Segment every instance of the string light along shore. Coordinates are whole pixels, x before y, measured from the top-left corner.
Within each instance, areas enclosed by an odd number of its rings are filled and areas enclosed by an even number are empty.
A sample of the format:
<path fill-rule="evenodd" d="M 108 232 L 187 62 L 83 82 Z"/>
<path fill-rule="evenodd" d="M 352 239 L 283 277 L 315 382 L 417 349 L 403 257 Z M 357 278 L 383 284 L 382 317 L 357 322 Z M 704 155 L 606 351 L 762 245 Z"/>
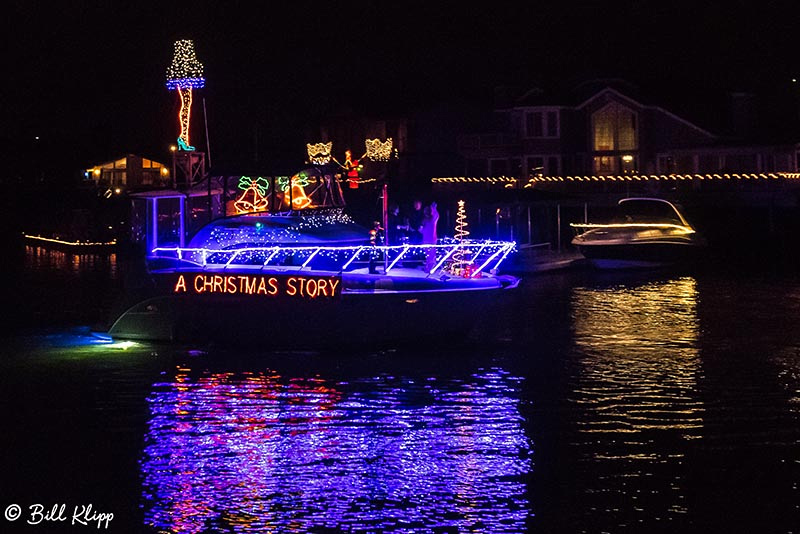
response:
<path fill-rule="evenodd" d="M 197 60 L 192 39 L 175 41 L 173 61 L 167 70 L 167 80 L 166 85 L 169 90 L 177 90 L 180 100 L 179 122 L 180 132 L 177 142 L 180 150 L 193 151 L 194 147 L 190 145 L 189 131 L 193 89 L 204 87 L 205 81 L 203 74 L 203 65 Z"/>

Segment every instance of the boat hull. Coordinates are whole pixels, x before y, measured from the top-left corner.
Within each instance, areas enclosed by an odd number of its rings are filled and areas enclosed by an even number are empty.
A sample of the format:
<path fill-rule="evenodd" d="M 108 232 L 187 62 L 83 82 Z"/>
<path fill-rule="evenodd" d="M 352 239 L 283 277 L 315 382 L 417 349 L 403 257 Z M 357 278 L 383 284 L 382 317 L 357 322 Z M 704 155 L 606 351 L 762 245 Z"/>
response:
<path fill-rule="evenodd" d="M 665 243 L 661 242 L 641 243 L 631 244 L 588 244 L 578 245 L 578 249 L 591 265 L 597 268 L 608 269 L 654 268 L 687 264 L 698 259 L 700 250 L 699 246 L 689 242 L 677 242 Z"/>
<path fill-rule="evenodd" d="M 472 281 L 460 279 L 387 277 L 383 276 L 347 276 L 343 278 L 341 292 L 334 296 L 290 298 L 285 295 L 267 299 L 267 295 L 214 293 L 200 294 L 189 292 L 176 294 L 170 286 L 175 280 L 174 273 L 162 280 L 160 293 L 144 299 L 132 306 L 115 320 L 108 333 L 112 338 L 166 342 L 207 342 L 267 349 L 313 349 L 392 346 L 438 340 L 453 342 L 469 333 L 477 321 L 502 301 L 503 295 L 520 281 L 513 277 L 489 277 Z"/>

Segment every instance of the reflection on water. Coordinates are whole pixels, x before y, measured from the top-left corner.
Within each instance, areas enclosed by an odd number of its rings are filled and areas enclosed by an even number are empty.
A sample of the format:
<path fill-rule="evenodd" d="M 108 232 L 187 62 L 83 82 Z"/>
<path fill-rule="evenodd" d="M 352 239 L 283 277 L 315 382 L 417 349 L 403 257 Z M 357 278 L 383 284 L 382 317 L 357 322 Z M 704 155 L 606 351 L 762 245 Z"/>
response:
<path fill-rule="evenodd" d="M 6 279 L 18 295 L 4 323 L 12 334 L 0 346 L 0 380 L 5 402 L 1 503 L 88 502 L 116 514 L 109 531 L 226 532 L 345 531 L 623 533 L 798 532 L 800 510 L 800 275 L 706 272 L 688 278 L 669 274 L 621 275 L 576 272 L 530 277 L 514 307 L 487 320 L 504 338 L 486 336 L 480 348 L 461 348 L 455 353 L 336 355 L 329 359 L 263 354 L 258 358 L 208 347 L 111 344 L 93 334 L 89 326 L 115 286 L 105 269 L 127 270 L 124 258 L 87 258 L 26 248 L 26 265 Z"/>
<path fill-rule="evenodd" d="M 234 531 L 307 531 L 318 527 L 378 531 L 440 527 L 487 532 L 523 532 L 530 508 L 525 496 L 525 478 L 531 469 L 530 444 L 524 433 L 518 408 L 520 379 L 498 369 L 487 369 L 464 380 L 436 378 L 408 379 L 385 376 L 337 382 L 318 377 L 289 379 L 274 372 L 198 373 L 179 367 L 171 380 L 156 384 L 149 400 L 151 414 L 141 466 L 143 476 L 145 520 L 148 525 L 173 532 L 190 533 L 218 527 Z"/>
<path fill-rule="evenodd" d="M 597 513 L 618 518 L 620 526 L 656 519 L 670 521 L 687 512 L 683 466 L 687 441 L 702 437 L 704 407 L 697 390 L 700 367 L 698 343 L 697 290 L 695 278 L 684 277 L 670 280 L 596 287 L 575 287 L 572 294 L 574 341 L 577 348 L 575 382 L 570 400 L 576 411 L 578 461 L 593 475 L 583 490 Z"/>
<path fill-rule="evenodd" d="M 105 254 L 90 253 L 78 254 L 35 246 L 25 246 L 25 265 L 27 269 L 43 273 L 58 271 L 69 274 L 77 275 L 90 271 L 102 271 L 114 279 L 117 274 L 117 257 L 115 253 Z"/>
<path fill-rule="evenodd" d="M 14 312 L 11 317 L 0 325 L 0 330 L 12 331 L 18 328 L 49 327 L 61 325 L 96 324 L 105 322 L 108 318 L 109 311 L 118 293 L 121 280 L 121 267 L 119 258 L 114 253 L 96 254 L 75 254 L 38 246 L 24 246 L 24 264 L 16 266 L 9 285 L 11 298 L 9 306 Z"/>

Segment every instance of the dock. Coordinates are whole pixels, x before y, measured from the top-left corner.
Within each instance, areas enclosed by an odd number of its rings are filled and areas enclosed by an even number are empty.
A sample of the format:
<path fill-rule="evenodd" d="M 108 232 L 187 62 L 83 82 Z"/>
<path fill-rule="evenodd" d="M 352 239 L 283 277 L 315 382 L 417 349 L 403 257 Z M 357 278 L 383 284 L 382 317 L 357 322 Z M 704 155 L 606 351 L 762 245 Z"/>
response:
<path fill-rule="evenodd" d="M 520 249 L 515 258 L 510 259 L 506 270 L 521 275 L 554 271 L 560 270 L 581 268 L 586 265 L 586 260 L 580 252 L 572 249 L 554 250 L 548 247 L 527 247 L 523 245 Z"/>

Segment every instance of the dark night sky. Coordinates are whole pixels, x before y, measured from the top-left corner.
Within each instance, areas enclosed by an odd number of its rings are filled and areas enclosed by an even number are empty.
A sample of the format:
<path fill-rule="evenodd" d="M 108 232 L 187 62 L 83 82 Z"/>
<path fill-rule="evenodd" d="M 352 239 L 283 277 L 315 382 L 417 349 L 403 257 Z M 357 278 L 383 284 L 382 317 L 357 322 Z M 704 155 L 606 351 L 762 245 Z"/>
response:
<path fill-rule="evenodd" d="M 205 143 L 201 128 L 202 98 L 206 99 L 212 152 L 221 166 L 252 157 L 257 133 L 260 161 L 302 160 L 304 147 L 299 143 L 305 126 L 348 107 L 368 114 L 401 113 L 463 98 L 491 104 L 492 89 L 498 85 L 561 87 L 592 77 L 622 77 L 649 89 L 658 104 L 670 109 L 670 100 L 690 102 L 694 93 L 780 87 L 791 89 L 791 78 L 800 74 L 797 63 L 799 19 L 791 2 L 544 2 L 484 2 L 475 7 L 465 2 L 313 2 L 296 0 L 285 2 L 150 2 L 84 1 L 54 2 L 14 0 L 4 8 L 2 69 L 5 74 L 0 106 L 6 159 L 14 159 L 32 149 L 64 158 L 63 163 L 80 167 L 130 151 L 163 159 L 176 134 L 177 95 L 163 86 L 175 39 L 193 39 L 207 79 L 206 87 L 196 93 L 192 141 Z"/>

